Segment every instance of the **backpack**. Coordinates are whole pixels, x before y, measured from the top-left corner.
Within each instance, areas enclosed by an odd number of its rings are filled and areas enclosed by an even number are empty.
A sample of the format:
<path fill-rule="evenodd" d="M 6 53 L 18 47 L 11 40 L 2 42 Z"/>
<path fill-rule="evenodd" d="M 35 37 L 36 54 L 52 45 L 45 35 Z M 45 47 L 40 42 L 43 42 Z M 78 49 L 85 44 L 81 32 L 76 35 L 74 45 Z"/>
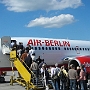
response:
<path fill-rule="evenodd" d="M 59 75 L 61 81 L 66 82 L 67 78 L 65 73 L 62 71 L 61 71 Z"/>
<path fill-rule="evenodd" d="M 57 68 L 55 71 L 56 73 L 51 77 L 55 80 L 56 79 L 59 79 L 58 73 L 61 71 Z"/>

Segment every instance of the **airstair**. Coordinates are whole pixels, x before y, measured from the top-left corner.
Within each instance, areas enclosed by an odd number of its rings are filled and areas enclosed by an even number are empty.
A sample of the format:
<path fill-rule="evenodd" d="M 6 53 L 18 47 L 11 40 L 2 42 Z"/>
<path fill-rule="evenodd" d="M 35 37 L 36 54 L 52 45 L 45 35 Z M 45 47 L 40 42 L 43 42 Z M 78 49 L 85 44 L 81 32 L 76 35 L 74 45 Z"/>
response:
<path fill-rule="evenodd" d="M 31 70 L 31 72 L 28 72 L 28 71 L 20 61 L 16 56 L 16 51 L 11 51 L 10 54 L 10 60 L 12 67 L 12 72 L 13 70 L 13 63 L 14 65 L 20 74 L 20 77 L 18 78 L 14 78 L 14 76 L 11 76 L 10 84 L 13 85 L 14 82 L 17 82 L 21 85 L 27 88 L 25 89 L 27 90 L 31 89 L 36 90 L 44 90 L 45 88 L 46 87 L 42 87 L 37 85 L 37 86 L 33 84 L 35 83 L 32 83 L 32 79 L 31 75 L 33 74 Z"/>
<path fill-rule="evenodd" d="M 16 50 L 14 49 L 13 51 L 11 47 L 11 41 L 12 43 L 11 37 L 7 36 L 5 36 L 1 38 L 1 47 L 3 55 L 9 56 L 8 58 L 7 56 L 7 61 L 9 59 L 10 60 L 13 73 L 13 76 L 11 76 L 10 83 L 10 85 L 14 85 L 12 84 L 16 82 L 18 83 L 26 88 L 26 90 L 32 89 L 33 90 L 45 90 L 46 87 L 43 85 L 43 81 L 41 77 L 39 78 L 38 79 L 38 84 L 37 86 L 35 82 L 32 82 L 36 79 L 35 76 L 31 70 L 30 72 L 24 67 L 27 67 L 23 65 L 17 57 Z M 14 72 L 14 68 L 16 68 L 19 74 L 20 74 L 19 77 L 15 77 Z M 16 41 L 15 39 L 14 41 Z"/>

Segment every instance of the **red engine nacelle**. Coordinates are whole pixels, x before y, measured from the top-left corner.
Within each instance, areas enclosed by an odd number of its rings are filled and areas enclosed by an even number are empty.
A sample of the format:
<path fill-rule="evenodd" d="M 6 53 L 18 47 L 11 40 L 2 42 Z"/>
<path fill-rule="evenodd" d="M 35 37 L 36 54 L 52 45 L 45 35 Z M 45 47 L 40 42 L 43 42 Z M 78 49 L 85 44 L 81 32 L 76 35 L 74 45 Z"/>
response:
<path fill-rule="evenodd" d="M 78 66 L 85 65 L 86 70 L 89 76 L 90 76 L 90 56 L 79 56 L 81 57 L 77 57 L 69 61 L 68 65 L 73 64 L 77 67 Z"/>
<path fill-rule="evenodd" d="M 82 57 L 77 57 L 77 59 L 81 62 L 79 63 L 84 64 L 86 69 L 89 74 L 90 72 L 90 56 L 86 56 Z"/>

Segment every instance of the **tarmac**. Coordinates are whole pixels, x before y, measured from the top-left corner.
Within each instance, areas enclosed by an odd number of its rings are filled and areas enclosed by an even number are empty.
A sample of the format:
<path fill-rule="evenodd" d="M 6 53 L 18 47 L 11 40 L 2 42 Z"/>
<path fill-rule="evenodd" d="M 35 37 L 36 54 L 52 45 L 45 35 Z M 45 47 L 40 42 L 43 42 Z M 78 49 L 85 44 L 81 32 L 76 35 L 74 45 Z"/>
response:
<path fill-rule="evenodd" d="M 14 83 L 12 87 L 12 85 L 10 85 L 10 79 L 13 74 L 13 72 L 11 71 L 6 73 L 8 74 L 5 76 L 5 81 L 7 82 L 3 83 L 0 83 L 0 90 L 25 90 L 25 87 L 20 86 L 18 83 Z M 17 71 L 15 71 L 15 77 L 19 76 L 18 75 Z"/>
<path fill-rule="evenodd" d="M 12 85 L 10 85 L 10 81 L 11 75 L 12 77 L 14 73 L 15 75 L 16 78 L 18 76 L 18 72 L 16 71 L 13 73 L 14 72 L 10 71 L 6 73 L 8 74 L 5 76 L 5 81 L 7 82 L 3 83 L 0 83 L 0 90 L 26 90 L 25 87 L 22 86 L 17 83 L 14 83 L 12 87 Z M 88 80 L 88 85 L 90 85 L 90 80 Z M 54 89 L 50 89 L 48 90 L 52 90 Z M 90 90 L 90 88 L 88 89 L 89 90 Z"/>
<path fill-rule="evenodd" d="M 0 90 L 26 90 L 24 86 L 22 86 L 17 83 L 13 83 L 13 87 L 11 84 L 10 86 L 10 80 L 11 76 L 15 75 L 15 78 L 18 77 L 18 72 L 16 70 L 14 73 L 11 71 L 7 72 L 7 75 L 5 77 L 5 83 L 0 83 Z M 54 89 L 50 89 L 48 90 L 52 90 Z"/>

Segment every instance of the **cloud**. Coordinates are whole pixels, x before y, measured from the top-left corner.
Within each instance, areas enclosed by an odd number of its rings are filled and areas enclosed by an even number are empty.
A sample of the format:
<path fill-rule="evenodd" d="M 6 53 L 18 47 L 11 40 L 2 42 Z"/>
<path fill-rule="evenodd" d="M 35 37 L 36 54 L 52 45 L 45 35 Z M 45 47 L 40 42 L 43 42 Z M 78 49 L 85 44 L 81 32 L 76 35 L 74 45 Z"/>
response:
<path fill-rule="evenodd" d="M 5 5 L 9 11 L 20 12 L 32 11 L 37 10 L 44 10 L 48 11 L 53 10 L 62 10 L 68 8 L 76 8 L 82 5 L 82 0 L 0 0 L 0 3 L 1 1 L 4 5 L 5 3 Z"/>
<path fill-rule="evenodd" d="M 75 22 L 74 16 L 69 14 L 60 14 L 62 15 L 52 17 L 48 18 L 50 17 L 42 17 L 36 18 L 36 19 L 29 22 L 27 26 L 26 24 L 26 27 L 30 27 L 41 26 L 45 28 L 59 28 L 68 24 L 70 24 L 74 22 Z"/>

